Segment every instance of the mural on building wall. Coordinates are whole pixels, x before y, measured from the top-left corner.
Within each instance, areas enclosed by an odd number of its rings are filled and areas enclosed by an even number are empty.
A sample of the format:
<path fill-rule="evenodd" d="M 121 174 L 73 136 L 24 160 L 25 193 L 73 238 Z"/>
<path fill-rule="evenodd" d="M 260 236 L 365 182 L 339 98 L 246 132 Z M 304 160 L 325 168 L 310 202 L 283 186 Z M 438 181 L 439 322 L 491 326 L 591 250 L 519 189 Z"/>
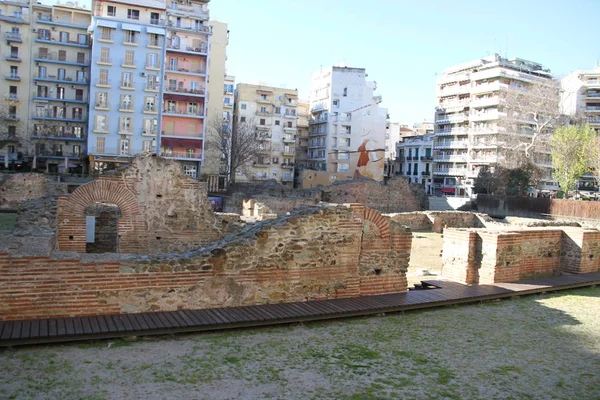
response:
<path fill-rule="evenodd" d="M 356 152 L 352 152 L 350 156 L 351 161 L 351 165 L 355 165 L 354 179 L 365 177 L 380 181 L 383 179 L 383 174 L 385 155 L 384 148 L 381 148 L 373 139 L 365 139 L 359 147 Z"/>

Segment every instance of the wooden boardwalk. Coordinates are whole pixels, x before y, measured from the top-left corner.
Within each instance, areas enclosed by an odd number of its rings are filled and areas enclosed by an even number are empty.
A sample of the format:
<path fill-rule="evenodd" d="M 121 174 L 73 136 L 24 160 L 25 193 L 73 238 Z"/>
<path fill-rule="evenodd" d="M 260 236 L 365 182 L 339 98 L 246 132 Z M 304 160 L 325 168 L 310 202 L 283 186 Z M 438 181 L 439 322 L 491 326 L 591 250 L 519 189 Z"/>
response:
<path fill-rule="evenodd" d="M 400 293 L 353 298 L 222 308 L 80 317 L 43 319 L 0 322 L 0 346 L 9 346 L 39 343 L 60 342 L 144 335 L 156 335 L 186 332 L 193 332 L 273 325 L 320 320 L 326 320 L 419 309 L 489 300 L 536 293 L 569 289 L 600 284 L 600 272 L 576 275 L 566 275 L 520 282 L 489 285 L 466 286 L 452 281 L 434 280 L 424 281 L 425 285 L 435 286 L 437 289 L 417 290 Z"/>

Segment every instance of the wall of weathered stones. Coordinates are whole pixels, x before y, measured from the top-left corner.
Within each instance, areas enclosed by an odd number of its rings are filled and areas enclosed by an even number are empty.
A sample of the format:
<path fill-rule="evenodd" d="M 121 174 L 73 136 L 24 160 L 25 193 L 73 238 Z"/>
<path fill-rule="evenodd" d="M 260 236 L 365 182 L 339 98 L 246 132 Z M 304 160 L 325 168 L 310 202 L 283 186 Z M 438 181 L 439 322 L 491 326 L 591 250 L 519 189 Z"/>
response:
<path fill-rule="evenodd" d="M 8 209 L 17 210 L 20 203 L 47 196 L 53 196 L 68 192 L 68 185 L 50 181 L 43 174 L 35 173 L 16 173 L 14 174 L 0 174 L 0 209 Z"/>
<path fill-rule="evenodd" d="M 143 254 L 184 251 L 205 245 L 223 236 L 228 230 L 228 219 L 218 218 L 213 212 L 206 195 L 206 183 L 197 181 L 185 176 L 177 162 L 150 155 L 140 155 L 126 168 L 100 177 L 96 180 L 81 186 L 70 195 L 60 196 L 58 200 L 57 231 L 57 242 L 59 250 L 82 252 L 86 252 L 86 214 L 86 208 L 94 204 L 108 204 L 117 206 L 122 214 L 118 222 L 119 250 L 123 253 Z"/>
<path fill-rule="evenodd" d="M 260 184 L 236 184 L 233 195 L 225 201 L 225 212 L 242 213 L 244 200 L 254 200 L 275 214 L 282 215 L 300 206 L 313 206 L 321 201 L 340 204 L 349 203 L 360 203 L 381 213 L 389 213 L 408 212 L 427 209 L 428 200 L 418 185 L 412 186 L 404 178 L 395 178 L 390 180 L 385 184 L 368 179 L 355 181 L 336 182 L 332 185 L 309 189 L 294 189 L 271 182 Z"/>
<path fill-rule="evenodd" d="M 143 256 L 106 254 L 98 255 L 58 253 L 52 257 L 14 254 L 8 246 L 0 249 L 0 293 L 0 319 L 14 319 L 175 310 L 347 297 L 403 291 L 407 289 L 405 273 L 410 258 L 411 232 L 376 212 L 357 204 L 303 210 L 275 219 L 247 226 L 239 232 L 217 241 L 201 249 L 184 253 Z"/>
<path fill-rule="evenodd" d="M 557 275 L 563 272 L 578 273 L 597 272 L 600 268 L 600 231 L 594 229 L 565 227 L 567 228 L 534 228 L 510 231 L 471 230 L 449 229 L 445 230 L 442 256 L 444 276 L 469 284 L 480 284 L 517 281 L 532 278 Z"/>
<path fill-rule="evenodd" d="M 409 213 L 400 213 L 388 214 L 392 219 L 400 224 L 408 227 L 414 231 L 431 231 L 439 233 L 443 232 L 444 228 L 482 228 L 486 226 L 483 222 L 485 216 L 475 213 L 459 211 L 420 211 Z"/>

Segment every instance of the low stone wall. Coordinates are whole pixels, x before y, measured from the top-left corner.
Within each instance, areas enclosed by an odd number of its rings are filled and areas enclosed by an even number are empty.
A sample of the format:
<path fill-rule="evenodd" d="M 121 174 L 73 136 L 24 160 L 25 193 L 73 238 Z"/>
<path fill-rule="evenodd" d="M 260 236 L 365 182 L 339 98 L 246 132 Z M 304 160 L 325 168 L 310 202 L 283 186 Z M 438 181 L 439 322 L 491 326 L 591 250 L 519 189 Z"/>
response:
<path fill-rule="evenodd" d="M 388 214 L 393 220 L 413 230 L 424 231 L 432 231 L 438 233 L 442 233 L 445 228 L 482 228 L 486 226 L 483 222 L 485 216 L 469 212 L 455 211 L 423 211 L 420 212 Z"/>
<path fill-rule="evenodd" d="M 321 202 L 325 202 L 341 204 L 348 203 L 360 203 L 379 212 L 388 213 L 408 212 L 427 209 L 428 199 L 420 185 L 411 186 L 405 178 L 395 178 L 390 180 L 385 184 L 368 179 L 353 181 L 336 182 L 332 185 L 309 189 L 294 189 L 271 182 L 260 184 L 236 184 L 233 195 L 225 201 L 225 212 L 241 213 L 246 209 L 250 210 L 250 206 L 244 206 L 244 201 L 253 200 L 260 204 L 274 214 L 282 215 L 300 206 L 313 206 Z"/>
<path fill-rule="evenodd" d="M 0 174 L 0 209 L 6 209 L 17 210 L 20 203 L 43 197 L 61 194 L 68 192 L 68 185 L 63 183 L 59 183 L 48 180 L 43 174 L 35 173 L 17 173 L 13 174 Z"/>
<path fill-rule="evenodd" d="M 433 220 L 427 212 L 411 212 L 409 213 L 405 213 L 389 214 L 392 220 L 400 224 L 409 228 L 414 231 L 433 231 Z"/>
<path fill-rule="evenodd" d="M 509 231 L 469 230 L 449 229 L 445 231 L 442 257 L 443 261 L 443 275 L 463 283 L 472 284 L 485 284 L 503 282 L 512 282 L 532 278 L 557 275 L 563 272 L 577 273 L 596 272 L 600 270 L 600 231 L 594 229 L 568 227 L 563 229 L 537 228 Z"/>
<path fill-rule="evenodd" d="M 374 211 L 357 204 L 303 210 L 275 219 L 247 226 L 239 232 L 215 242 L 199 250 L 184 253 L 143 256 L 104 254 L 57 253 L 53 255 L 16 255 L 9 246 L 0 248 L 0 290 L 0 319 L 5 320 L 190 309 L 337 298 L 405 291 L 407 287 L 405 274 L 409 261 L 412 235 L 409 230 Z"/>

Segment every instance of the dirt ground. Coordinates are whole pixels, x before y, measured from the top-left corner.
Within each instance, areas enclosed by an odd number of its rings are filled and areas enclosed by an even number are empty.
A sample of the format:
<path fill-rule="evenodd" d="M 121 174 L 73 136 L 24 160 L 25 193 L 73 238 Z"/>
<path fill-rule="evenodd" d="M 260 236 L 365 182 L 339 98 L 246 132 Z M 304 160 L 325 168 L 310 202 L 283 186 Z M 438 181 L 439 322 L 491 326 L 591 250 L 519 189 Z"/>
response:
<path fill-rule="evenodd" d="M 0 399 L 169 400 L 188 399 L 352 399 L 359 400 L 382 399 L 598 399 L 600 375 L 600 288 L 589 288 L 554 294 L 432 310 L 265 329 L 254 329 L 130 341 L 106 341 L 0 349 Z"/>
<path fill-rule="evenodd" d="M 442 234 L 430 232 L 413 232 L 413 236 L 409 268 L 407 272 L 407 279 L 409 287 L 425 279 L 435 279 L 442 271 L 442 260 L 441 255 L 443 240 Z M 433 275 L 427 276 L 421 276 L 416 274 L 419 269 L 426 269 Z"/>

